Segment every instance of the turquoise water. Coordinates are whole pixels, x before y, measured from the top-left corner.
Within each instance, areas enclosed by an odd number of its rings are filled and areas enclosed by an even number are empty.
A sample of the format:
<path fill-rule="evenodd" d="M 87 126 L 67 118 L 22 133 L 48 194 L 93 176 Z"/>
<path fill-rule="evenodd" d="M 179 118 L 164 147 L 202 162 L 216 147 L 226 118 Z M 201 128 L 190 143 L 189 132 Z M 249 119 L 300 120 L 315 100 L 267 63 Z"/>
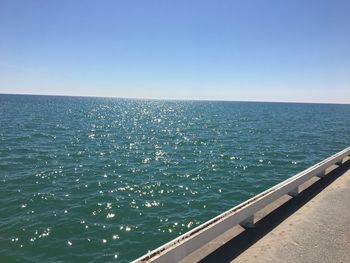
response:
<path fill-rule="evenodd" d="M 350 105 L 221 102 L 133 100 L 95 98 L 0 95 L 0 253 L 2 262 L 105 262 L 109 261 L 128 262 L 271 186 L 348 146 L 350 141 Z"/>

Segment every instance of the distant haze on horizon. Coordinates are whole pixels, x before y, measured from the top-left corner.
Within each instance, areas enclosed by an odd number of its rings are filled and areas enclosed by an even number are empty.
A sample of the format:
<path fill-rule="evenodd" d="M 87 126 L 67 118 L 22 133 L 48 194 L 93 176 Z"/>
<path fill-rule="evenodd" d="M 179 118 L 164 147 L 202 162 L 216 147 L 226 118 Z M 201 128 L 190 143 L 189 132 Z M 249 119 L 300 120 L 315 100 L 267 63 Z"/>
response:
<path fill-rule="evenodd" d="M 0 6 L 0 93 L 142 98 L 252 101 L 350 103 L 350 2 L 345 0 L 247 1 L 111 1 L 50 1 L 38 0 L 34 1 L 2 0 Z"/>

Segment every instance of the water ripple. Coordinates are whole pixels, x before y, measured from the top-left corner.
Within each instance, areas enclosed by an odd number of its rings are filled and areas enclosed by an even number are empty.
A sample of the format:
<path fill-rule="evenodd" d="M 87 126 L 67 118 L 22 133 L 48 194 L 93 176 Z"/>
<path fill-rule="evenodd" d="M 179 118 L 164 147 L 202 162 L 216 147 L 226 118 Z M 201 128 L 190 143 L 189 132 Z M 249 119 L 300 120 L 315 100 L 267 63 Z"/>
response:
<path fill-rule="evenodd" d="M 350 107 L 345 105 L 319 105 L 297 104 L 161 101 L 0 95 L 0 197 L 1 203 L 0 252 L 3 261 L 51 261 L 97 262 L 112 261 L 127 262 L 179 235 L 316 162 L 346 147 L 350 138 L 346 132 L 350 126 Z"/>

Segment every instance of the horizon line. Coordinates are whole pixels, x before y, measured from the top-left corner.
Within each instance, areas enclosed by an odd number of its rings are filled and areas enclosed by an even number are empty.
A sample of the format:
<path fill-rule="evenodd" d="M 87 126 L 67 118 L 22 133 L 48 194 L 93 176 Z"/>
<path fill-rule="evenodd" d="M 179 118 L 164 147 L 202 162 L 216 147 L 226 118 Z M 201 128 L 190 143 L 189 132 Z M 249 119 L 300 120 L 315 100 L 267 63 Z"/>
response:
<path fill-rule="evenodd" d="M 53 94 L 47 94 L 25 93 L 1 93 L 0 91 L 0 95 L 4 95 L 35 96 L 69 97 L 86 98 L 97 98 L 114 99 L 137 100 L 145 100 L 168 101 L 183 101 L 214 102 L 240 102 L 263 103 L 273 103 L 306 104 L 319 104 L 342 105 L 350 105 L 350 103 L 342 102 L 321 102 L 299 101 L 286 101 L 280 100 L 282 101 L 264 100 L 242 100 L 236 99 L 238 100 L 218 99 L 204 99 L 182 98 L 154 98 L 132 97 L 105 96 L 85 95 L 75 95 Z"/>

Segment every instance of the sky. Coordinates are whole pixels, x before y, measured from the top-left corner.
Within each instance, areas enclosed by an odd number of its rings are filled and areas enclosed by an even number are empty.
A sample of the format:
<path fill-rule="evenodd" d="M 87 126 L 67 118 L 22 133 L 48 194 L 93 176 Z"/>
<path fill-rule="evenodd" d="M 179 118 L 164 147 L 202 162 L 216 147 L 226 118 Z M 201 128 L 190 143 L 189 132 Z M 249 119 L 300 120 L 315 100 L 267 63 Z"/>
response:
<path fill-rule="evenodd" d="M 158 0 L 124 0 L 75 1 L 56 0 L 0 0 L 0 93 L 94 96 L 169 99 L 187 99 L 257 101 L 281 101 L 350 103 L 350 1 L 346 0 L 212 0 Z"/>

